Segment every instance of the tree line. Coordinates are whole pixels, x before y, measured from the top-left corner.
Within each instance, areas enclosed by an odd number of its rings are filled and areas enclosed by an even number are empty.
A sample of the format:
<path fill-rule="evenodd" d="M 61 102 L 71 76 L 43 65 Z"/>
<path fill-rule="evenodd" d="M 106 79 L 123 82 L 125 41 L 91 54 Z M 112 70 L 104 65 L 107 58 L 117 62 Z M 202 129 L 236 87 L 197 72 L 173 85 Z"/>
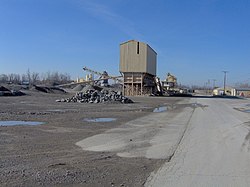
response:
<path fill-rule="evenodd" d="M 70 75 L 66 73 L 52 72 L 42 73 L 32 72 L 28 69 L 26 73 L 24 74 L 17 74 L 13 73 L 7 74 L 0 74 L 0 83 L 5 84 L 20 84 L 35 85 L 39 84 L 54 85 L 66 84 L 67 83 L 72 82 Z"/>

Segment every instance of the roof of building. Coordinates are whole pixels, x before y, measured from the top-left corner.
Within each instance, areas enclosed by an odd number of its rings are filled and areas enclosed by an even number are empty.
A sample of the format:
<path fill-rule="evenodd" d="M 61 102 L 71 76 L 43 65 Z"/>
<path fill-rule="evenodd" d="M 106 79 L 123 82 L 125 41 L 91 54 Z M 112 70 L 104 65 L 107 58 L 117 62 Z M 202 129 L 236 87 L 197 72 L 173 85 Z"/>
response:
<path fill-rule="evenodd" d="M 236 88 L 237 91 L 250 91 L 250 88 Z"/>
<path fill-rule="evenodd" d="M 139 42 L 144 44 L 148 46 L 151 50 L 157 54 L 157 52 L 148 44 L 144 42 L 141 42 L 137 40 L 129 40 L 120 44 L 121 45 L 131 42 Z"/>
<path fill-rule="evenodd" d="M 224 88 L 225 87 L 219 87 L 217 88 L 213 89 L 215 90 L 224 90 Z M 235 88 L 227 86 L 225 89 L 228 90 L 230 90 L 235 89 Z"/>

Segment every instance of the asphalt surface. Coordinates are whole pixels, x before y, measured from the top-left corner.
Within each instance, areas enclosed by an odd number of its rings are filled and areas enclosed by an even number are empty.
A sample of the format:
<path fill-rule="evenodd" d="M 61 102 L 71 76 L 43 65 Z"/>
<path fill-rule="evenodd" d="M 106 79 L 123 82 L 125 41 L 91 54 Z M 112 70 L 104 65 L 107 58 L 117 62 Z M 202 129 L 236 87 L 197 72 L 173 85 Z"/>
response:
<path fill-rule="evenodd" d="M 145 185 L 146 186 L 194 187 L 207 186 L 217 186 L 221 187 L 236 186 L 246 187 L 250 186 L 250 125 L 249 100 L 233 99 L 200 99 L 195 98 L 190 101 L 204 107 L 195 108 L 190 119 L 183 137 L 175 152 L 171 160 L 167 161 L 161 166 L 159 170 L 152 172 Z"/>

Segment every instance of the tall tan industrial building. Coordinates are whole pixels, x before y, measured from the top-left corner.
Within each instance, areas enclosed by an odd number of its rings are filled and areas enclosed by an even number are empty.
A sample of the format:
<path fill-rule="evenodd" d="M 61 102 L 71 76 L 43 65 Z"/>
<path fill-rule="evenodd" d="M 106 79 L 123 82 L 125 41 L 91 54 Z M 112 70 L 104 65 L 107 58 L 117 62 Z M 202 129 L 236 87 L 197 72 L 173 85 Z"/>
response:
<path fill-rule="evenodd" d="M 123 91 L 124 95 L 130 96 L 141 95 L 148 95 L 154 92 L 155 86 L 154 79 L 156 75 L 157 54 L 148 44 L 133 40 L 131 40 L 120 44 L 120 71 L 123 75 L 124 80 Z"/>

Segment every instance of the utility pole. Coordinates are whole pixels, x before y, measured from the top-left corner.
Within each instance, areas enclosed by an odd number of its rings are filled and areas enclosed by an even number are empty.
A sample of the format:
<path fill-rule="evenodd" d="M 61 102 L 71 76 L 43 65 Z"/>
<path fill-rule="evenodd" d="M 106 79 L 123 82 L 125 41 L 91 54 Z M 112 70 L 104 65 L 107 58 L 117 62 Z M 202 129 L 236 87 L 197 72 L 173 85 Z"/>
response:
<path fill-rule="evenodd" d="M 222 71 L 224 74 L 224 91 L 223 95 L 226 95 L 226 73 L 227 75 L 228 71 Z"/>
<path fill-rule="evenodd" d="M 213 81 L 213 89 L 215 89 L 215 85 L 216 79 L 212 79 Z"/>
<path fill-rule="evenodd" d="M 207 89 L 208 91 L 208 95 L 210 92 L 210 79 L 208 79 L 207 85 L 208 85 Z"/>

